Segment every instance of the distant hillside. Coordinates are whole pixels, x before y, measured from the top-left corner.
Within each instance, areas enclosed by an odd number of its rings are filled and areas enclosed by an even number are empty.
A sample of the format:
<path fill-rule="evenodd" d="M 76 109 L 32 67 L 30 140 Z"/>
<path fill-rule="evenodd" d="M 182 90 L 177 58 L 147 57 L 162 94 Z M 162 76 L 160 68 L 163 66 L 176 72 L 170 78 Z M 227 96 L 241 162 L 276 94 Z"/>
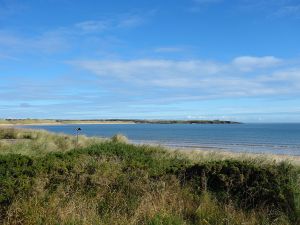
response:
<path fill-rule="evenodd" d="M 143 123 L 160 124 L 239 124 L 239 122 L 230 121 L 212 120 L 132 120 L 133 122 L 138 123 Z"/>
<path fill-rule="evenodd" d="M 5 125 L 23 125 L 46 124 L 53 125 L 58 124 L 56 125 L 63 124 L 111 124 L 142 124 L 140 123 L 147 124 L 239 124 L 239 122 L 230 121 L 214 120 L 153 120 L 131 119 L 102 119 L 80 120 L 65 120 L 45 119 L 2 119 L 1 121 L 0 119 L 0 124 Z"/>

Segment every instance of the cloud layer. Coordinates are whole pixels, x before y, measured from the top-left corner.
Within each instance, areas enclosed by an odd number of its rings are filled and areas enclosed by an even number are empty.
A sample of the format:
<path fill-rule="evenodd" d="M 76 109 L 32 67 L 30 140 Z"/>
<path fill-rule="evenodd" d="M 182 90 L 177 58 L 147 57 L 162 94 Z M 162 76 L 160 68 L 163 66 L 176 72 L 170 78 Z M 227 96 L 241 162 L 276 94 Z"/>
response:
<path fill-rule="evenodd" d="M 164 88 L 174 94 L 182 92 L 186 96 L 191 93 L 191 99 L 196 96 L 204 98 L 221 97 L 240 97 L 297 94 L 300 92 L 300 64 L 295 63 L 291 66 L 289 62 L 272 56 L 259 57 L 245 56 L 240 56 L 227 63 L 201 60 L 188 60 L 184 61 L 176 60 L 167 60 L 147 59 L 110 61 L 106 60 L 92 60 L 74 61 L 70 63 L 97 76 L 101 79 L 105 79 L 109 82 L 118 82 L 130 84 L 137 88 L 141 87 L 146 88 Z"/>

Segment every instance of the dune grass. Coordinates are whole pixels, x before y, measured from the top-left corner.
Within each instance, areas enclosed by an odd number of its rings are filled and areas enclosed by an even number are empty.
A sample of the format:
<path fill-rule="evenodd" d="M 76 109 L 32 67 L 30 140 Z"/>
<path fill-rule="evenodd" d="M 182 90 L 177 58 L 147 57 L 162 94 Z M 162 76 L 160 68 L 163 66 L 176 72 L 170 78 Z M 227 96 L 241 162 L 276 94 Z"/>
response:
<path fill-rule="evenodd" d="M 77 139 L 75 136 L 60 134 L 59 135 L 42 130 L 19 129 L 11 128 L 0 128 L 0 154 L 17 154 L 28 155 L 37 157 L 45 154 L 51 152 L 66 152 L 77 147 L 86 147 L 94 144 L 103 142 L 106 139 L 96 138 L 89 138 L 83 135 L 79 135 L 77 144 Z"/>
<path fill-rule="evenodd" d="M 0 224 L 137 224 L 159 225 L 164 224 L 209 224 L 213 225 L 225 224 L 266 224 L 286 225 L 299 223 L 299 168 L 285 162 L 278 163 L 269 161 L 264 163 L 255 159 L 207 159 L 191 160 L 190 157 L 180 152 L 169 151 L 163 148 L 144 145 L 140 146 L 128 144 L 126 139 L 118 134 L 110 140 L 80 136 L 78 146 L 74 137 L 66 135 L 57 135 L 43 131 L 8 129 L 0 129 L 0 178 Z"/>

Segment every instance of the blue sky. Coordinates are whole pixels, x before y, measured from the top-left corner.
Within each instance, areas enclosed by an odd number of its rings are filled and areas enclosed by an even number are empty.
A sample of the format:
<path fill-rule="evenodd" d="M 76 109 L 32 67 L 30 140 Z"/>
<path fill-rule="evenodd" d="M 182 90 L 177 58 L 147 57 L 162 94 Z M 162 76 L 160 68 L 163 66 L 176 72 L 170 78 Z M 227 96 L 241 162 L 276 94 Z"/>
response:
<path fill-rule="evenodd" d="M 0 0 L 0 118 L 54 118 L 77 119 L 129 118 L 152 119 L 222 119 L 249 122 L 300 122 L 300 0 L 294 0 L 130 0 L 126 1 L 120 0 Z"/>

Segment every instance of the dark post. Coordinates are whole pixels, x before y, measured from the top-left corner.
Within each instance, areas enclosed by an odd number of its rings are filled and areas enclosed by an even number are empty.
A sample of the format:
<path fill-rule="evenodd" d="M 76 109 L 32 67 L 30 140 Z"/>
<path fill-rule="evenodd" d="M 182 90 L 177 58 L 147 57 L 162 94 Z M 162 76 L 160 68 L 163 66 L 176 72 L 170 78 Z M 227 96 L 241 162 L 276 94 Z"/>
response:
<path fill-rule="evenodd" d="M 76 137 L 77 135 L 76 142 L 76 149 L 78 147 L 79 135 L 79 131 L 83 130 L 80 128 L 76 128 Z"/>

